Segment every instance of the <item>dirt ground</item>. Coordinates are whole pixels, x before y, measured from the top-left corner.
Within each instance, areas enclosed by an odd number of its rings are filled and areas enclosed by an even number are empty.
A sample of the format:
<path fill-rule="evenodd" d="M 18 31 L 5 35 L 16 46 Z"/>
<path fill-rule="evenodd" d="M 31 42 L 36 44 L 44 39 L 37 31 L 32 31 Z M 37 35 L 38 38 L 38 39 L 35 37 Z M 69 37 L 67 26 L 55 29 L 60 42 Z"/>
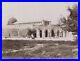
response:
<path fill-rule="evenodd" d="M 12 41 L 6 40 L 8 41 L 3 40 L 3 52 L 2 50 L 3 54 L 3 58 L 78 58 L 78 48 L 77 44 L 73 43 L 66 43 L 68 42 L 64 43 L 63 42 L 59 44 L 60 43 L 53 43 L 55 42 L 51 43 L 39 43 L 41 44 L 35 43 L 30 43 L 32 44 L 28 43 L 23 42 L 23 43 L 19 41 Z"/>

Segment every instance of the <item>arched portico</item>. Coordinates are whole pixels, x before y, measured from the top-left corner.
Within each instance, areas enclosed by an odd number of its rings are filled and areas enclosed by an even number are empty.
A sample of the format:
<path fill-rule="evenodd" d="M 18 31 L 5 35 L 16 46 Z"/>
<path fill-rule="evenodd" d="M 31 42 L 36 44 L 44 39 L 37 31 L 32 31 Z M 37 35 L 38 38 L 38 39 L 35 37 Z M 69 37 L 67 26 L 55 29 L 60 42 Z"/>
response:
<path fill-rule="evenodd" d="M 52 37 L 56 37 L 54 38 L 59 37 L 64 37 L 64 35 L 65 35 L 63 30 L 59 28 L 52 29 L 54 28 L 50 29 L 52 28 L 48 29 L 42 28 L 44 29 L 36 29 L 36 36 L 37 38 L 41 38 Z"/>

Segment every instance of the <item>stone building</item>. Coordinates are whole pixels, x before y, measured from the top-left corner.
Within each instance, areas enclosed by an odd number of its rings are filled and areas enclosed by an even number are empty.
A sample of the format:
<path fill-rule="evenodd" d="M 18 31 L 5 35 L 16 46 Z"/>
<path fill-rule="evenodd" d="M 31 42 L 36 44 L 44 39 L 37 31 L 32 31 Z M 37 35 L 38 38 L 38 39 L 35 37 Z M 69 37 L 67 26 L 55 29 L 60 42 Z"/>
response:
<path fill-rule="evenodd" d="M 64 38 L 68 36 L 69 38 L 69 32 L 65 31 L 60 27 L 62 26 L 56 25 L 51 24 L 51 21 L 48 21 L 44 20 L 42 21 L 35 22 L 21 23 L 17 22 L 13 24 L 8 25 L 7 28 L 7 36 L 2 36 L 5 37 L 11 37 L 12 38 L 17 37 L 15 38 L 24 37 L 29 37 L 26 35 L 30 32 L 27 31 L 30 29 L 33 31 L 34 31 L 31 35 L 33 34 L 35 38 L 52 38 L 50 37 L 54 38 L 58 38 L 56 37 L 60 38 Z"/>

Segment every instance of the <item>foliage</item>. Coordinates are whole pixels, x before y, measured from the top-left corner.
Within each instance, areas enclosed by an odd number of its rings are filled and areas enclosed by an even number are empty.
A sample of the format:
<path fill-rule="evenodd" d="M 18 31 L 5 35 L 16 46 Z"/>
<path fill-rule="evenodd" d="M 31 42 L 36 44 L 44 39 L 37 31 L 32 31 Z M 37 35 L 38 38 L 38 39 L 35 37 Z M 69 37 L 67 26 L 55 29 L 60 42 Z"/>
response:
<path fill-rule="evenodd" d="M 62 26 L 64 30 L 70 31 L 73 32 L 77 32 L 78 23 L 77 25 L 78 17 L 78 9 L 77 5 L 74 5 L 71 9 L 69 6 L 67 10 L 71 13 L 70 14 L 67 18 L 68 19 L 64 18 L 66 17 L 60 18 L 61 23 L 62 21 L 61 26 Z M 63 26 L 64 26 L 65 27 L 63 27 Z"/>
<path fill-rule="evenodd" d="M 36 30 L 35 29 L 25 28 L 27 29 L 20 30 L 19 33 L 21 37 L 31 37 L 31 35 L 34 35 L 35 37 Z"/>

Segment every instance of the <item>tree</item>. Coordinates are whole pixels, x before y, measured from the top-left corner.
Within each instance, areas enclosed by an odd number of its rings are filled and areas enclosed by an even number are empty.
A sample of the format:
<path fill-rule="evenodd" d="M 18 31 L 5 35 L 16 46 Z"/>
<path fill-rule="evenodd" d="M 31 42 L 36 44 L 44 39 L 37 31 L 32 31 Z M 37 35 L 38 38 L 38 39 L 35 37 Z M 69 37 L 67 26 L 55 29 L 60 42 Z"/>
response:
<path fill-rule="evenodd" d="M 70 31 L 73 32 L 77 32 L 77 28 L 78 24 L 77 25 L 78 17 L 78 9 L 77 5 L 74 5 L 71 9 L 69 6 L 67 10 L 71 13 L 70 14 L 67 19 L 65 17 L 61 18 L 60 17 L 61 24 L 60 24 L 64 30 L 66 30 L 70 32 Z"/>
<path fill-rule="evenodd" d="M 74 5 L 72 9 L 70 8 L 68 8 L 68 9 L 70 13 L 70 15 L 68 19 L 69 23 L 70 30 L 74 32 L 77 32 L 78 23 L 77 25 L 78 21 L 78 9 L 77 5 Z"/>
<path fill-rule="evenodd" d="M 19 34 L 20 34 L 21 37 L 29 37 L 30 38 L 32 34 L 35 38 L 36 36 L 36 30 L 34 29 L 27 28 L 25 29 L 20 30 Z"/>
<path fill-rule="evenodd" d="M 26 29 L 22 29 L 19 31 L 19 35 L 22 37 L 31 37 L 31 29 L 27 28 Z"/>
<path fill-rule="evenodd" d="M 35 38 L 36 36 L 36 31 L 33 27 L 33 29 L 31 29 L 31 33 Z"/>

